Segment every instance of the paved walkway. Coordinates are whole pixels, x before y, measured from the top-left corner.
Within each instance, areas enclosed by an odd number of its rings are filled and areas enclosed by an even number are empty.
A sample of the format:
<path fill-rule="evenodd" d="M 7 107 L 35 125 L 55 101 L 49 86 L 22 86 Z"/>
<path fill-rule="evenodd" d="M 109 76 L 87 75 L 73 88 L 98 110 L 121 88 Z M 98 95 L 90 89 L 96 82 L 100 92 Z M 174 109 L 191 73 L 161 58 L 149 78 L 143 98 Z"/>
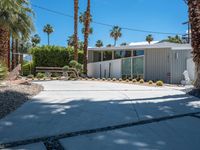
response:
<path fill-rule="evenodd" d="M 27 102 L 23 106 L 0 121 L 0 148 L 17 149 L 54 149 L 81 150 L 108 150 L 113 149 L 117 150 L 138 149 L 164 149 L 168 150 L 179 149 L 186 150 L 190 149 L 195 150 L 200 148 L 200 101 L 196 98 L 185 94 L 184 92 L 165 87 L 149 87 L 127 84 L 92 81 L 46 81 L 37 83 L 44 85 L 44 90 L 38 95 L 34 97 L 32 101 Z"/>

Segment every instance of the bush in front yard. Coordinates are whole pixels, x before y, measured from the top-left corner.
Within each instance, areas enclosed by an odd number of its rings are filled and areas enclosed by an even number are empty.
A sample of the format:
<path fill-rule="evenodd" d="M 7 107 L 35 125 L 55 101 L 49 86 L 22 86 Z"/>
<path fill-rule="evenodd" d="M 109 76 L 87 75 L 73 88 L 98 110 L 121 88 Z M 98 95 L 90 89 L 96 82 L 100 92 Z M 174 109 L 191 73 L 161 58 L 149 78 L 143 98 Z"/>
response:
<path fill-rule="evenodd" d="M 68 64 L 69 62 L 69 53 L 67 49 L 68 48 L 56 46 L 42 46 L 40 47 L 35 47 L 30 50 L 31 53 L 33 57 L 33 62 L 35 67 L 62 67 Z"/>
<path fill-rule="evenodd" d="M 144 82 L 144 80 L 142 79 L 140 79 L 139 83 L 143 84 Z"/>
<path fill-rule="evenodd" d="M 158 86 L 163 86 L 164 85 L 163 81 L 157 81 L 156 84 Z"/>
<path fill-rule="evenodd" d="M 43 73 L 37 73 L 36 78 L 41 79 L 45 77 L 45 74 Z"/>
<path fill-rule="evenodd" d="M 0 80 L 2 80 L 6 78 L 7 74 L 7 69 L 6 65 L 2 62 L 0 62 Z"/>
<path fill-rule="evenodd" d="M 137 82 L 137 79 L 133 79 L 132 82 L 135 83 Z"/>
<path fill-rule="evenodd" d="M 153 83 L 153 81 L 151 80 L 148 82 L 151 86 Z"/>

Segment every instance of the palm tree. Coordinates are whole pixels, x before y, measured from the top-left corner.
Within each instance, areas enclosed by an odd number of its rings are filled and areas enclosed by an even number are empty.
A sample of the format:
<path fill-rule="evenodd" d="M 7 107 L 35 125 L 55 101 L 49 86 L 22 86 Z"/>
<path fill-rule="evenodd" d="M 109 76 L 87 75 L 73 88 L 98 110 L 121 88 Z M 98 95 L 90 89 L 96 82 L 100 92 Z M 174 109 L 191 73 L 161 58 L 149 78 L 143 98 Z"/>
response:
<path fill-rule="evenodd" d="M 103 42 L 100 40 L 99 39 L 96 43 L 96 47 L 103 47 Z"/>
<path fill-rule="evenodd" d="M 88 53 L 88 41 L 90 30 L 90 23 L 91 19 L 90 8 L 90 0 L 88 0 L 87 2 L 87 6 L 86 15 L 84 26 L 85 25 L 84 41 L 84 55 L 83 66 L 83 70 L 86 75 L 87 75 L 87 69 L 88 55 L 87 57 Z"/>
<path fill-rule="evenodd" d="M 43 32 L 47 33 L 48 41 L 48 45 L 50 45 L 50 34 L 54 32 L 54 31 L 53 27 L 49 24 L 48 23 L 45 27 L 44 25 Z"/>
<path fill-rule="evenodd" d="M 179 37 L 181 36 L 176 35 L 175 37 L 169 36 L 168 35 L 168 39 L 163 40 L 160 42 L 164 42 L 177 43 L 182 44 L 183 42 L 181 38 Z"/>
<path fill-rule="evenodd" d="M 147 37 L 146 35 L 146 40 L 150 45 L 151 43 L 154 39 L 152 35 L 150 33 Z"/>
<path fill-rule="evenodd" d="M 31 38 L 32 46 L 34 47 L 38 45 L 40 43 L 41 39 L 39 35 L 37 34 L 36 34 L 32 37 Z"/>
<path fill-rule="evenodd" d="M 85 26 L 86 16 L 86 12 L 82 13 L 80 13 L 79 20 L 80 23 L 83 24 L 83 27 L 81 31 L 82 31 L 82 34 L 86 33 L 85 32 Z M 90 27 L 89 32 L 89 34 L 92 34 L 93 33 L 93 29 L 94 28 Z M 90 22 L 92 22 L 92 15 L 90 15 Z"/>
<path fill-rule="evenodd" d="M 12 34 L 13 39 L 24 38 L 24 39 L 29 37 L 30 33 L 34 30 L 32 19 L 33 13 L 29 6 L 29 2 L 28 1 L 20 0 L 1 0 L 0 3 L 0 50 L 0 59 L 7 63 L 6 64 L 10 69 L 10 38 Z"/>
<path fill-rule="evenodd" d="M 74 0 L 74 60 L 77 61 L 78 61 L 78 0 Z"/>
<path fill-rule="evenodd" d="M 114 26 L 110 33 L 110 35 L 113 39 L 114 37 L 114 46 L 116 46 L 116 43 L 118 39 L 122 36 L 121 30 L 123 30 L 118 26 Z"/>
<path fill-rule="evenodd" d="M 200 89 L 200 39 L 200 20 L 200 4 L 199 0 L 187 0 L 186 2 L 188 3 L 189 9 L 189 18 L 191 26 L 191 33 L 193 52 L 193 59 L 195 63 L 196 69 L 196 77 L 195 84 L 194 84 L 197 89 Z"/>

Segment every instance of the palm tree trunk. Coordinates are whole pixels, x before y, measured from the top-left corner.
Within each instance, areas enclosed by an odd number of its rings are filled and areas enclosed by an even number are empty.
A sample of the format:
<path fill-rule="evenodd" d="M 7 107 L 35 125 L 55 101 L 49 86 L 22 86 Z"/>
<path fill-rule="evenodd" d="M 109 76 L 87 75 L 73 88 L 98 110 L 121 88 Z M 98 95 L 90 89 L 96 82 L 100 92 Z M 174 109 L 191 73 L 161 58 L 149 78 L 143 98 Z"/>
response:
<path fill-rule="evenodd" d="M 188 0 L 189 11 L 189 15 L 191 27 L 192 40 L 193 54 L 193 59 L 195 63 L 196 73 L 196 77 L 195 84 L 194 84 L 197 89 L 200 89 L 200 39 L 199 41 L 200 37 L 200 5 L 199 0 Z"/>
<path fill-rule="evenodd" d="M 77 61 L 78 61 L 78 34 L 77 36 L 78 32 L 78 0 L 74 0 L 74 60 Z"/>
<path fill-rule="evenodd" d="M 50 45 L 50 36 L 51 35 L 47 34 L 48 38 L 48 45 Z"/>
<path fill-rule="evenodd" d="M 87 7 L 86 16 L 85 27 L 84 42 L 84 53 L 83 68 L 84 72 L 87 76 L 87 70 L 88 56 L 88 40 L 90 29 L 90 0 L 88 0 Z"/>
<path fill-rule="evenodd" d="M 8 30 L 4 28 L 1 28 L 0 26 L 0 61 L 1 61 L 5 62 L 8 68 L 10 68 L 10 34 Z"/>
<path fill-rule="evenodd" d="M 116 44 L 117 40 L 115 38 L 114 42 L 114 46 L 116 46 Z"/>

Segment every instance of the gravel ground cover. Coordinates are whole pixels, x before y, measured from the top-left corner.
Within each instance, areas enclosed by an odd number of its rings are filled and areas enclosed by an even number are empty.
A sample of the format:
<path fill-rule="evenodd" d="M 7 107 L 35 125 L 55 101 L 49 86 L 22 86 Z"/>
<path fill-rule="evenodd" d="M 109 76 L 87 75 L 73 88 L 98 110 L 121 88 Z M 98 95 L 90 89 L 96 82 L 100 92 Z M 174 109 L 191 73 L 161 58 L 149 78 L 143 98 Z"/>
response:
<path fill-rule="evenodd" d="M 24 103 L 29 100 L 29 98 L 33 96 L 38 94 L 44 88 L 40 85 L 31 83 L 26 83 L 24 84 L 13 84 L 6 86 L 0 86 L 0 119 L 4 117 L 10 113 L 15 110 L 19 107 Z"/>

